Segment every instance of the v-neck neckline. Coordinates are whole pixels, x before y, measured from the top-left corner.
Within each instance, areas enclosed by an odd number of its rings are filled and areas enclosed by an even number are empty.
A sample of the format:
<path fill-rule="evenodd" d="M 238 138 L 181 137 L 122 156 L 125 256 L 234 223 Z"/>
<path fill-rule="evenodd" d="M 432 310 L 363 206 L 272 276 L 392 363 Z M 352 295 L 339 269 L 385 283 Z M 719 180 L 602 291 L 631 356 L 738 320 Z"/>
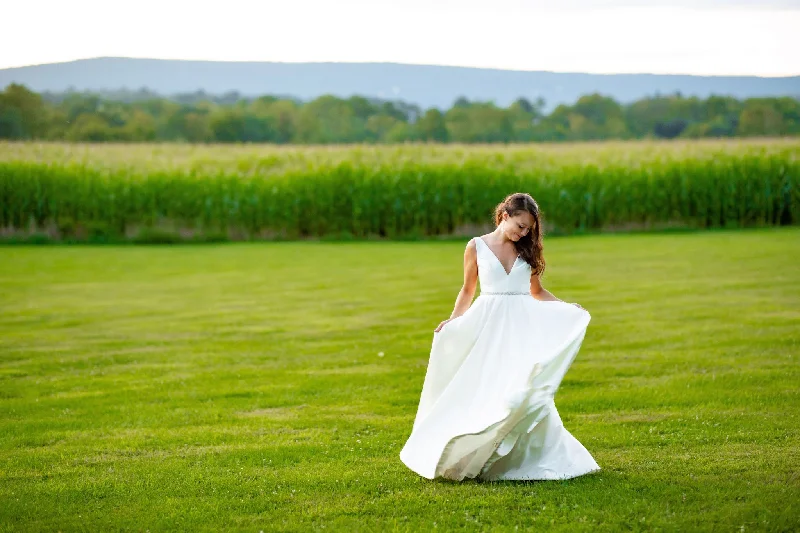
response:
<path fill-rule="evenodd" d="M 513 270 L 517 263 L 520 256 L 520 254 L 517 255 L 512 266 L 510 270 L 506 271 L 505 267 L 502 262 L 491 249 L 484 239 L 480 236 L 476 237 L 482 241 L 490 253 L 500 265 L 507 277 L 511 275 L 510 274 Z"/>

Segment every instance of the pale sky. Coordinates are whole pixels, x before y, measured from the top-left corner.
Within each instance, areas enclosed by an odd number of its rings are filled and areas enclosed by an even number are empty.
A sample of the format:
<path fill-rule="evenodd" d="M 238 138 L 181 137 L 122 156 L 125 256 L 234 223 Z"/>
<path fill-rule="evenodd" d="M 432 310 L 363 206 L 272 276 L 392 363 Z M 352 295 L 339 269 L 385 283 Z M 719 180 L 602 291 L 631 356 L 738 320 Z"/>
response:
<path fill-rule="evenodd" d="M 102 56 L 201 60 L 302 62 L 311 61 L 412 63 L 565 72 L 783 76 L 800 75 L 800 0 L 482 0 L 304 0 L 264 1 L 143 0 L 123 3 L 106 0 L 27 0 L 7 3 L 3 8 L 4 22 L 0 38 L 0 68 L 65 61 Z"/>

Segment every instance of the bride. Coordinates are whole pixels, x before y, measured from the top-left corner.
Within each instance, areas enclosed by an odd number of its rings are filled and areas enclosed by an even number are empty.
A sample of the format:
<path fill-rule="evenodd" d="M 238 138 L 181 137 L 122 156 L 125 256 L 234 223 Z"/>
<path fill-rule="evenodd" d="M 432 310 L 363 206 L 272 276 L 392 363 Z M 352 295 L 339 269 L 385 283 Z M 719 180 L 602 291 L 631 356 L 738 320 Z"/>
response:
<path fill-rule="evenodd" d="M 411 433 L 399 455 L 405 466 L 426 478 L 505 480 L 566 479 L 601 470 L 589 452 L 563 425 L 554 403 L 554 394 L 578 352 L 591 317 L 580 305 L 562 302 L 541 286 L 540 278 L 545 267 L 539 206 L 528 193 L 515 193 L 506 197 L 495 209 L 495 231 L 469 240 L 464 255 L 464 281 L 451 316 L 435 328 L 427 370 Z M 480 296 L 472 303 L 478 280 L 481 288 Z"/>

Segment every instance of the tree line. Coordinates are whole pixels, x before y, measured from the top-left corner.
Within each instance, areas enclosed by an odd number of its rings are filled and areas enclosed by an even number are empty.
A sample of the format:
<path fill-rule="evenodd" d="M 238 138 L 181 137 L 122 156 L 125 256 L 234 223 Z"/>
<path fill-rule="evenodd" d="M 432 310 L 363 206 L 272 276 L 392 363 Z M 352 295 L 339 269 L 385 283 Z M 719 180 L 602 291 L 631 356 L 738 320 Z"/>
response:
<path fill-rule="evenodd" d="M 737 99 L 729 96 L 687 97 L 679 93 L 651 96 L 625 105 L 599 93 L 584 95 L 571 105 L 562 104 L 546 114 L 544 101 L 520 98 L 506 108 L 487 102 L 458 98 L 449 110 L 423 109 L 410 103 L 358 97 L 343 98 L 327 95 L 305 102 L 288 97 L 268 96 L 249 98 L 233 93 L 215 97 L 201 92 L 166 98 L 145 90 L 107 94 L 70 92 L 38 94 L 19 84 L 9 84 L 0 95 L 0 139 L 87 142 L 149 142 L 232 143 L 236 142 L 293 144 L 436 142 L 477 143 L 542 142 L 616 139 L 787 136 L 800 134 L 800 100 L 790 97 Z"/>

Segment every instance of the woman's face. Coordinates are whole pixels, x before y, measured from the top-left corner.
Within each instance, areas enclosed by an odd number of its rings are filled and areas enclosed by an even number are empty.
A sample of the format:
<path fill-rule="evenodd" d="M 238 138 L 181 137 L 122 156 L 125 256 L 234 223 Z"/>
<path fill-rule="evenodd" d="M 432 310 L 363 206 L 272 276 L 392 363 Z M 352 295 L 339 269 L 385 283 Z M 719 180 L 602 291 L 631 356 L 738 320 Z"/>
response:
<path fill-rule="evenodd" d="M 534 217 L 526 211 L 524 211 L 512 217 L 505 213 L 503 214 L 504 222 L 504 231 L 509 240 L 516 241 L 526 236 L 528 232 L 532 229 L 535 223 Z"/>

